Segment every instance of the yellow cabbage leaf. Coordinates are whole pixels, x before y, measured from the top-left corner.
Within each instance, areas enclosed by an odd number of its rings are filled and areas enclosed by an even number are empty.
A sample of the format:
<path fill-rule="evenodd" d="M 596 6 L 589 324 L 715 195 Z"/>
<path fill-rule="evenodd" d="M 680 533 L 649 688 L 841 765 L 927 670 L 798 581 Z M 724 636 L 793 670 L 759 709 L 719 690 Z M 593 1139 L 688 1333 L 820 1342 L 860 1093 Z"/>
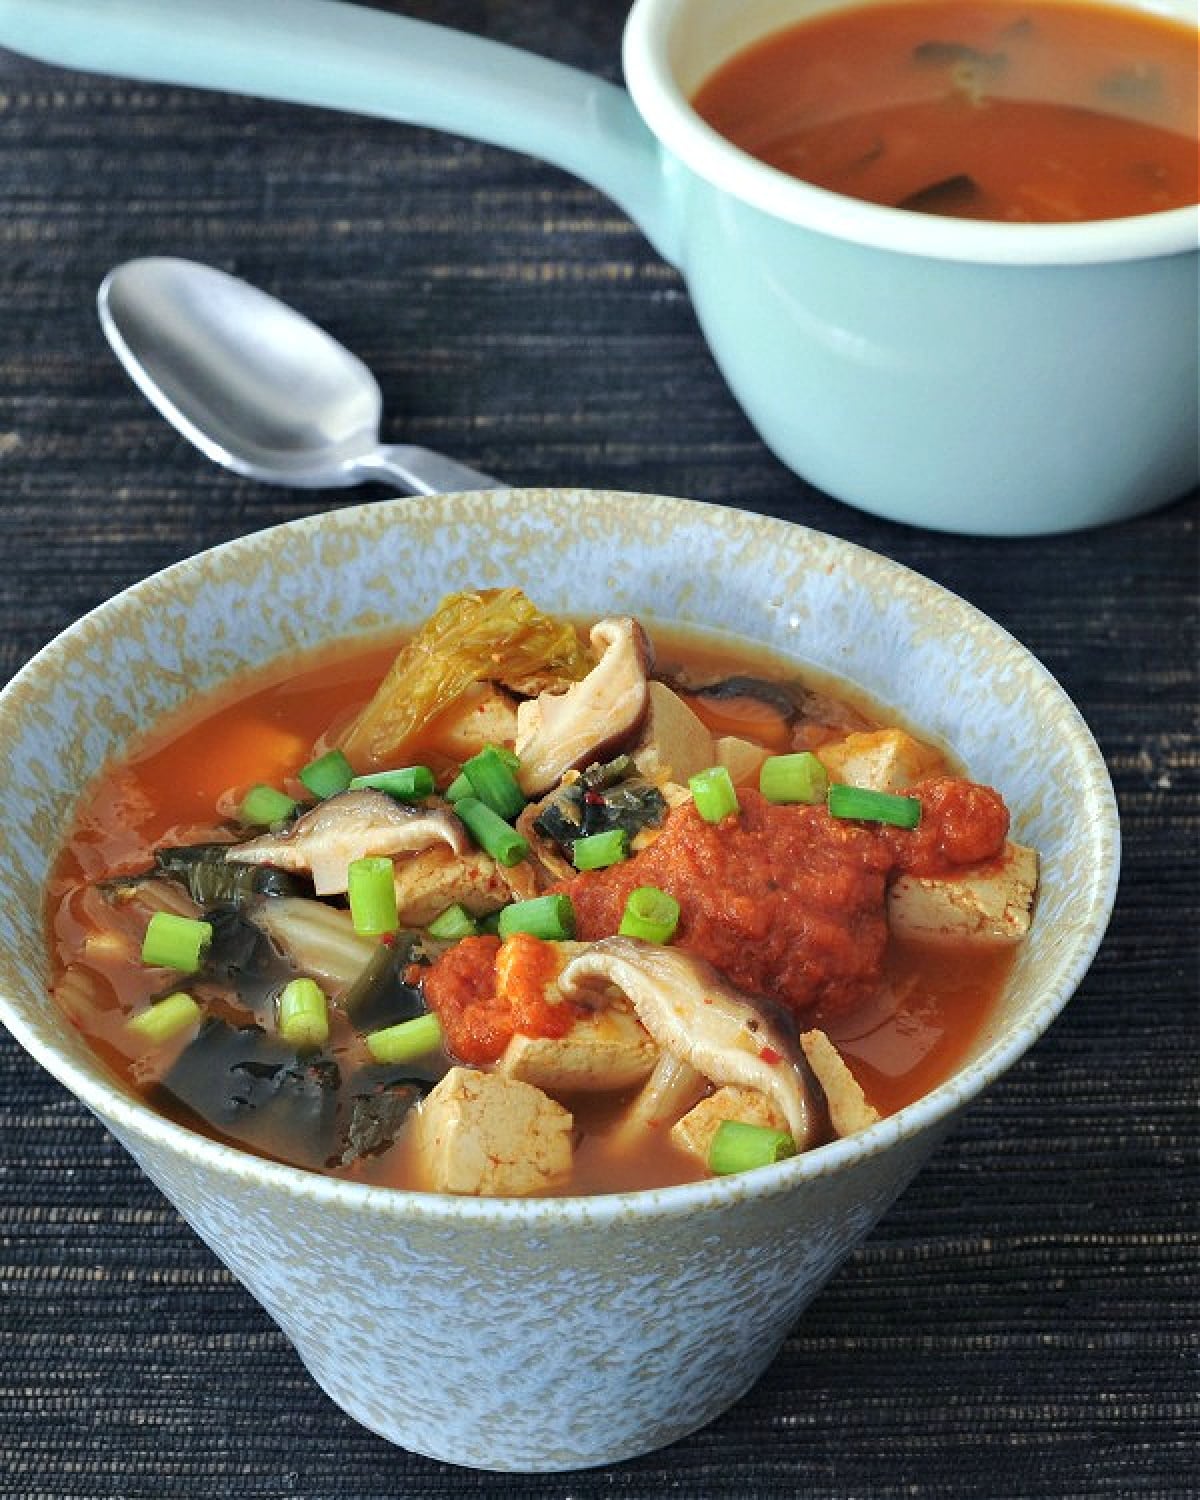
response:
<path fill-rule="evenodd" d="M 433 719 L 476 682 L 490 681 L 515 688 L 543 674 L 573 682 L 585 676 L 593 664 L 571 625 L 540 612 L 519 588 L 456 592 L 443 599 L 434 613 L 400 651 L 374 696 L 340 738 L 341 747 L 352 763 L 377 765 L 397 758 Z"/>

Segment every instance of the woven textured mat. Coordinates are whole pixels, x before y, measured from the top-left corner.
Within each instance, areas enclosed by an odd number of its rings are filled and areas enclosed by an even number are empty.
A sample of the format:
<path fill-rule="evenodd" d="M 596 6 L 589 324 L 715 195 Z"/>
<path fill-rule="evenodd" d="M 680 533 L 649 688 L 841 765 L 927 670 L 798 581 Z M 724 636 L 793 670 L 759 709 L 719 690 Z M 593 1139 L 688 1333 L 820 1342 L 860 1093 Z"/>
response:
<path fill-rule="evenodd" d="M 94 320 L 94 290 L 108 267 L 137 253 L 178 253 L 219 264 L 289 299 L 349 343 L 380 375 L 389 430 L 519 483 L 590 485 L 689 495 L 788 517 L 865 543 L 935 577 L 994 616 L 1043 659 L 1081 706 L 1111 764 L 1124 818 L 1125 874 L 1111 933 L 1085 985 L 1052 1032 L 974 1111 L 802 1320 L 758 1388 L 713 1426 L 663 1452 L 607 1470 L 548 1478 L 483 1476 L 407 1455 L 356 1427 L 315 1388 L 281 1335 L 89 1115 L 0 1035 L 0 1500 L 100 1497 L 715 1497 L 1178 1497 L 1196 1493 L 1196 1028 L 1200 771 L 1197 738 L 1197 497 L 1131 524 L 1081 536 L 998 543 L 922 533 L 872 519 L 830 501 L 785 472 L 760 446 L 708 359 L 679 279 L 607 201 L 551 169 L 450 137 L 345 117 L 53 72 L 8 57 L 0 62 L 0 681 L 73 618 L 130 582 L 200 547 L 347 499 L 255 487 L 207 464 L 155 416 L 117 369 Z M 499 0 L 439 7 L 439 17 L 614 76 L 623 6 Z"/>

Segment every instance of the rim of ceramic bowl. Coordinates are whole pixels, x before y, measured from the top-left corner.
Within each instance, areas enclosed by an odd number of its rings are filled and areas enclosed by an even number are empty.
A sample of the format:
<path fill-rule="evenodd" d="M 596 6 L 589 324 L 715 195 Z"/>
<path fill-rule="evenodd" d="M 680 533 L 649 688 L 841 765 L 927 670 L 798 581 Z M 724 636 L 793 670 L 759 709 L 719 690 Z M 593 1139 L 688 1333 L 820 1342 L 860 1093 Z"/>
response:
<path fill-rule="evenodd" d="M 606 1223 L 629 1216 L 684 1217 L 709 1208 L 790 1193 L 800 1182 L 834 1173 L 925 1130 L 969 1103 L 1020 1059 L 1061 1012 L 1084 977 L 1104 936 L 1115 898 L 1119 868 L 1120 831 L 1115 799 L 1105 763 L 1079 710 L 1046 667 L 999 624 L 952 591 L 882 554 L 802 525 L 710 503 L 662 496 L 567 488 L 422 497 L 421 505 L 450 507 L 470 498 L 482 516 L 490 500 L 508 505 L 515 496 L 536 504 L 632 501 L 688 516 L 709 515 L 717 525 L 747 525 L 782 549 L 802 546 L 820 555 L 849 559 L 886 589 L 905 578 L 968 623 L 991 634 L 998 647 L 1052 695 L 1072 729 L 1074 749 L 1081 759 L 1080 814 L 1113 854 L 1108 864 L 1091 869 L 1073 907 L 1072 939 L 1038 982 L 1038 1000 L 976 1059 L 920 1099 L 858 1133 L 750 1173 L 666 1187 L 595 1195 L 534 1198 L 476 1198 L 349 1182 L 260 1157 L 175 1123 L 128 1092 L 94 1055 L 81 1063 L 44 1038 L 22 1015 L 20 1003 L 0 991 L 0 1021 L 31 1056 L 91 1110 L 131 1134 L 217 1172 L 318 1201 L 336 1202 L 391 1219 L 463 1220 L 548 1226 L 552 1223 Z M 378 517 L 387 506 L 412 504 L 405 498 L 338 509 L 286 522 L 196 553 L 131 585 L 72 624 L 41 649 L 0 692 L 0 748 L 10 732 L 19 733 L 23 697 L 69 657 L 76 639 L 135 611 L 143 598 L 211 567 L 229 566 L 246 554 L 294 548 L 297 537 L 357 526 L 356 517 Z"/>
<path fill-rule="evenodd" d="M 750 156 L 705 123 L 692 107 L 669 67 L 670 42 L 676 26 L 686 23 L 689 0 L 636 0 L 624 30 L 622 54 L 626 84 L 640 114 L 660 141 L 701 178 L 768 215 L 840 239 L 925 258 L 1007 265 L 1057 265 L 1113 263 L 1197 252 L 1200 247 L 1200 206 L 1186 206 L 1144 215 L 1071 224 L 1017 224 L 935 216 L 864 202 L 804 182 Z M 1140 10 L 1155 16 L 1164 13 L 1141 0 L 1108 7 Z"/>

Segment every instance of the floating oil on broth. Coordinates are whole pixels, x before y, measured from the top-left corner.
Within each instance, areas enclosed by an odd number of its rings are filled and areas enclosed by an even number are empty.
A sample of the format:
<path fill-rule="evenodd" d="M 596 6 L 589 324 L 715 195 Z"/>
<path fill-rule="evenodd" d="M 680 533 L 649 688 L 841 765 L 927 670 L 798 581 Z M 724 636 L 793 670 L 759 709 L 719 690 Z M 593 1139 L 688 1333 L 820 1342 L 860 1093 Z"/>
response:
<path fill-rule="evenodd" d="M 1147 13 L 1088 4 L 974 4 L 967 0 L 897 1 L 827 13 L 759 41 L 723 65 L 701 87 L 692 101 L 703 118 L 729 140 L 770 165 L 820 187 L 879 204 L 956 217 L 1017 222 L 1071 222 L 1138 215 L 1196 203 L 1198 194 L 1197 30 Z"/>

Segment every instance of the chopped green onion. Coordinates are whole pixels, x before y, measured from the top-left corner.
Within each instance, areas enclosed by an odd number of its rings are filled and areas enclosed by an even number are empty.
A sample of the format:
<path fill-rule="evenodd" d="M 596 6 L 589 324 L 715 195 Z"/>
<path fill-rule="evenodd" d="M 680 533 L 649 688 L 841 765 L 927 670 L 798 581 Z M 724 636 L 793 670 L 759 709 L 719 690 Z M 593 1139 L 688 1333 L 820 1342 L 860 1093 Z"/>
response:
<path fill-rule="evenodd" d="M 299 805 L 295 800 L 283 792 L 265 784 L 259 784 L 250 788 L 241 802 L 238 815 L 242 822 L 249 825 L 269 826 L 292 816 Z"/>
<path fill-rule="evenodd" d="M 620 935 L 660 944 L 669 943 L 677 929 L 680 916 L 680 904 L 672 895 L 652 885 L 634 889 L 627 899 L 618 930 Z"/>
<path fill-rule="evenodd" d="M 516 830 L 489 807 L 474 796 L 464 796 L 455 803 L 455 810 L 481 848 L 501 865 L 511 867 L 527 856 L 529 849 L 528 843 Z"/>
<path fill-rule="evenodd" d="M 517 933 L 525 933 L 547 941 L 565 940 L 573 937 L 575 929 L 574 909 L 569 896 L 561 893 L 542 896 L 514 903 L 504 908 L 499 915 L 498 934 L 502 939 Z"/>
<path fill-rule="evenodd" d="M 920 823 L 922 808 L 918 798 L 837 783 L 829 787 L 827 798 L 828 811 L 833 817 L 884 823 L 912 830 Z"/>
<path fill-rule="evenodd" d="M 816 804 L 825 801 L 829 784 L 827 771 L 817 756 L 810 751 L 767 757 L 760 768 L 759 791 L 768 802 L 779 804 L 793 803 Z"/>
<path fill-rule="evenodd" d="M 444 795 L 448 801 L 456 803 L 464 797 L 473 797 L 474 793 L 471 782 L 464 772 L 460 772 L 448 786 Z"/>
<path fill-rule="evenodd" d="M 718 1127 L 710 1144 L 708 1159 L 709 1170 L 720 1175 L 735 1173 L 776 1162 L 796 1154 L 796 1144 L 789 1132 L 733 1120 L 723 1120 Z"/>
<path fill-rule="evenodd" d="M 454 941 L 476 934 L 479 930 L 476 921 L 461 904 L 453 904 L 429 923 L 426 929 L 431 936 L 439 940 Z"/>
<path fill-rule="evenodd" d="M 723 766 L 715 766 L 690 777 L 688 783 L 697 811 L 704 820 L 714 824 L 739 811 L 739 805 L 728 769 Z"/>
<path fill-rule="evenodd" d="M 397 930 L 399 926 L 393 862 L 385 856 L 358 858 L 348 864 L 348 896 L 353 925 L 356 932 L 370 936 L 376 936 Z"/>
<path fill-rule="evenodd" d="M 432 771 L 423 765 L 353 776 L 349 784 L 351 789 L 377 789 L 400 801 L 414 802 L 433 794 L 435 781 Z"/>
<path fill-rule="evenodd" d="M 498 747 L 490 745 L 463 764 L 462 773 L 469 782 L 474 795 L 502 818 L 510 820 L 518 816 L 526 804 L 526 799 L 508 763 Z"/>
<path fill-rule="evenodd" d="M 296 978 L 286 984 L 279 997 L 278 1008 L 278 1027 L 280 1035 L 284 1041 L 302 1051 L 321 1048 L 328 1039 L 330 1031 L 327 998 L 320 986 L 312 978 Z"/>
<path fill-rule="evenodd" d="M 307 764 L 298 774 L 299 779 L 319 800 L 325 800 L 344 791 L 350 786 L 354 773 L 349 761 L 340 749 L 334 749 Z"/>
<path fill-rule="evenodd" d="M 377 1063 L 394 1064 L 409 1062 L 434 1050 L 442 1044 L 442 1028 L 437 1015 L 430 1012 L 404 1022 L 367 1034 L 364 1040 L 372 1057 Z"/>
<path fill-rule="evenodd" d="M 195 973 L 200 967 L 203 956 L 212 939 L 213 929 L 209 922 L 157 910 L 151 917 L 144 936 L 141 954 L 142 962 L 148 966 L 169 968 L 186 973 Z"/>
<path fill-rule="evenodd" d="M 155 1044 L 161 1043 L 197 1021 L 201 1015 L 201 1008 L 192 996 L 184 992 L 175 992 L 154 1003 L 149 1008 L 126 1021 L 127 1028 Z"/>
<path fill-rule="evenodd" d="M 577 870 L 584 871 L 604 868 L 625 860 L 628 854 L 629 838 L 627 830 L 616 828 L 575 840 L 572 846 L 572 862 Z"/>

